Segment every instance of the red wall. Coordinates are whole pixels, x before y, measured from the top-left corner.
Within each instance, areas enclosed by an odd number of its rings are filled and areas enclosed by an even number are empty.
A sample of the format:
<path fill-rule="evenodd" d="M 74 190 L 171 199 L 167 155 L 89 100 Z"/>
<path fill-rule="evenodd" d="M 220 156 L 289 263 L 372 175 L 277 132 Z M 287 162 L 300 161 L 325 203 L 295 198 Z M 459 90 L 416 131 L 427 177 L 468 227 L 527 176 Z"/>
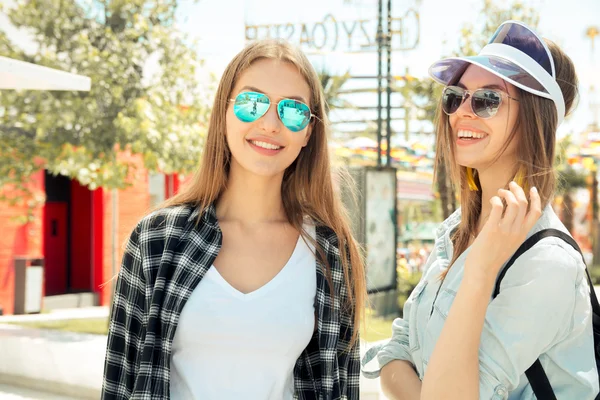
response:
<path fill-rule="evenodd" d="M 40 257 L 42 253 L 42 234 L 43 206 L 39 205 L 33 209 L 34 221 L 29 223 L 17 222 L 15 217 L 28 215 L 26 206 L 11 207 L 4 203 L 0 203 L 0 226 L 2 230 L 0 237 L 0 305 L 3 309 L 4 314 L 12 314 L 14 305 L 14 277 L 13 260 L 15 256 L 24 256 Z M 44 194 L 44 175 L 42 171 L 33 175 L 29 183 L 35 194 L 39 196 Z M 7 187 L 3 189 L 8 191 L 12 188 Z"/>
<path fill-rule="evenodd" d="M 76 181 L 71 181 L 71 219 L 70 223 L 71 233 L 71 264 L 70 277 L 71 289 L 75 291 L 92 291 L 92 271 L 93 267 L 92 248 L 92 192 L 86 187 L 81 185 Z"/>
<path fill-rule="evenodd" d="M 71 256 L 71 285 L 82 290 L 90 290 L 98 292 L 100 305 L 108 305 L 111 297 L 113 270 L 113 209 L 112 205 L 113 191 L 109 189 L 98 189 L 91 192 L 77 183 L 72 183 Z M 0 237 L 0 301 L 4 314 L 13 314 L 14 276 L 12 268 L 12 260 L 15 255 L 27 255 L 41 257 L 43 253 L 43 204 L 34 211 L 35 221 L 26 225 L 16 223 L 11 218 L 25 214 L 25 207 L 9 207 L 0 202 L 0 224 L 3 233 Z M 119 157 L 135 164 L 136 168 L 128 179 L 133 185 L 117 192 L 117 219 L 115 243 L 115 274 L 119 270 L 125 244 L 137 222 L 150 211 L 150 200 L 148 182 L 148 172 L 143 166 L 141 158 L 124 152 Z M 40 193 L 44 194 L 44 172 L 40 171 L 33 176 L 31 182 L 33 187 Z M 177 192 L 180 181 L 175 174 L 175 183 L 172 188 L 164 188 Z M 86 269 L 85 265 L 94 265 Z"/>
<path fill-rule="evenodd" d="M 178 174 L 172 174 L 168 175 L 165 175 L 165 199 L 167 199 L 178 193 L 180 186 L 180 178 Z"/>
<path fill-rule="evenodd" d="M 103 257 L 102 280 L 105 285 L 101 288 L 100 299 L 101 305 L 109 305 L 113 281 L 110 281 L 119 271 L 123 254 L 123 249 L 132 231 L 143 216 L 150 210 L 150 199 L 148 181 L 148 171 L 144 169 L 141 157 L 131 155 L 123 152 L 119 157 L 135 164 L 136 168 L 128 179 L 133 185 L 117 192 L 117 219 L 115 243 L 115 262 L 113 274 L 113 240 L 112 236 L 113 228 L 113 190 L 104 190 L 102 200 L 104 207 L 103 224 L 104 228 L 103 237 Z"/>
<path fill-rule="evenodd" d="M 68 246 L 69 242 L 68 227 L 68 202 L 46 202 L 44 209 L 44 244 L 43 251 L 45 260 L 44 261 L 44 292 L 47 296 L 64 294 L 67 290 Z"/>
<path fill-rule="evenodd" d="M 92 192 L 92 240 L 93 246 L 92 251 L 93 267 L 93 279 L 92 290 L 99 293 L 100 301 L 102 297 L 102 288 L 101 286 L 104 281 L 103 275 L 104 255 L 104 210 L 103 189 L 99 188 Z"/>

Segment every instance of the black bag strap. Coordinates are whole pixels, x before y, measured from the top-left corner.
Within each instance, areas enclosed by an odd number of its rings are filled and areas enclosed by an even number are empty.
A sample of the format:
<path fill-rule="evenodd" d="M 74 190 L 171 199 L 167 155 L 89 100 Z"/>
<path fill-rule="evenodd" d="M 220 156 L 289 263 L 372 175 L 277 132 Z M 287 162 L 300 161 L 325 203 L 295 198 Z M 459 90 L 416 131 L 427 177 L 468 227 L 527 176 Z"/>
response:
<path fill-rule="evenodd" d="M 571 236 L 564 232 L 556 229 L 544 229 L 534 234 L 525 241 L 513 255 L 499 275 L 495 287 L 493 294 L 493 299 L 499 294 L 501 282 L 508 270 L 521 255 L 527 251 L 543 238 L 550 237 L 558 237 L 570 245 L 582 255 L 582 252 L 575 240 Z M 594 314 L 600 315 L 600 304 L 594 289 L 590 274 L 586 267 L 586 275 L 590 289 L 591 304 Z"/>
<path fill-rule="evenodd" d="M 557 399 L 553 391 L 552 387 L 538 357 L 533 365 L 526 370 L 525 373 L 535 395 L 537 399 L 542 400 L 557 400 Z"/>
<path fill-rule="evenodd" d="M 555 229 L 545 229 L 534 234 L 525 241 L 513 255 L 499 275 L 495 287 L 493 294 L 493 299 L 499 294 L 501 282 L 508 270 L 521 255 L 527 251 L 543 238 L 550 237 L 558 237 L 570 245 L 577 251 L 582 254 L 581 250 L 575 240 L 569 235 L 562 231 Z M 529 381 L 533 391 L 538 399 L 549 400 L 556 400 L 552 387 L 538 358 L 534 363 L 525 373 Z M 594 320 L 600 319 L 600 306 L 589 272 L 586 267 L 586 273 L 590 291 L 591 302 Z"/>

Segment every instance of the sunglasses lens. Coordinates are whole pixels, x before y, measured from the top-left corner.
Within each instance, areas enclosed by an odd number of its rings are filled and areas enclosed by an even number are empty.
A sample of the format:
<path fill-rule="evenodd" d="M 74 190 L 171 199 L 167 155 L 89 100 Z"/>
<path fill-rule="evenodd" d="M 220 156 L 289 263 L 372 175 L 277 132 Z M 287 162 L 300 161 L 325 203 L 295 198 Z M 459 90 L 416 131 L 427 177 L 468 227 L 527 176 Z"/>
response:
<path fill-rule="evenodd" d="M 501 95 L 497 92 L 493 90 L 488 90 L 482 89 L 475 92 L 472 97 L 472 105 L 473 111 L 478 117 L 483 118 L 489 118 L 493 117 L 497 113 L 500 106 L 502 100 Z"/>
<path fill-rule="evenodd" d="M 239 120 L 243 122 L 254 122 L 266 113 L 270 104 L 269 98 L 265 94 L 254 92 L 243 92 L 236 96 L 233 109 L 234 113 Z"/>
<path fill-rule="evenodd" d="M 283 99 L 278 104 L 278 114 L 283 124 L 290 130 L 294 132 L 300 131 L 306 127 L 310 120 L 311 113 L 309 107 L 305 104 L 299 101 L 291 99 Z"/>
<path fill-rule="evenodd" d="M 464 93 L 461 88 L 455 87 L 448 87 L 444 89 L 442 97 L 442 107 L 444 111 L 448 114 L 452 114 L 456 112 L 464 100 Z"/>

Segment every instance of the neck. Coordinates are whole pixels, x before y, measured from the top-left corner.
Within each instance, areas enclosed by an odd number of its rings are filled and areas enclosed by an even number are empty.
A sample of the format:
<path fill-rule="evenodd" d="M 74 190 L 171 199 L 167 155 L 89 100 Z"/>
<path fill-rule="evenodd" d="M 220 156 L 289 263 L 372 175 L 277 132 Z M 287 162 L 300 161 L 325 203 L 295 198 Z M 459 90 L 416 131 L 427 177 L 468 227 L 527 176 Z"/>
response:
<path fill-rule="evenodd" d="M 501 158 L 491 166 L 485 169 L 478 169 L 478 173 L 482 194 L 482 203 L 481 212 L 479 220 L 479 228 L 481 228 L 489 216 L 491 211 L 491 206 L 490 202 L 491 198 L 498 195 L 498 189 L 506 189 L 507 186 L 514 177 L 515 173 L 515 162 L 503 162 Z"/>
<path fill-rule="evenodd" d="M 287 217 L 284 210 L 281 192 L 283 173 L 273 176 L 262 176 L 250 173 L 233 161 L 229 173 L 227 187 L 217 201 L 216 210 L 218 220 L 222 222 L 237 222 L 249 226 L 266 222 L 286 221 Z"/>

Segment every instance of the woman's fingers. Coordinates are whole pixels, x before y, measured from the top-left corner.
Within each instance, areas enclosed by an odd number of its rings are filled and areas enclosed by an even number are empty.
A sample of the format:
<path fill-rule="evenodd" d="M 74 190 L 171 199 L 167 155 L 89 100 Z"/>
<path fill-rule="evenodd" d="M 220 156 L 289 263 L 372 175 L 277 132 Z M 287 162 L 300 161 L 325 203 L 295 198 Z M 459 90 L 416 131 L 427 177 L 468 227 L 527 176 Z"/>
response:
<path fill-rule="evenodd" d="M 506 208 L 503 216 L 499 224 L 500 229 L 505 232 L 511 232 L 515 223 L 515 221 L 519 212 L 519 204 L 514 194 L 510 190 L 500 189 L 498 192 L 498 196 L 504 200 L 506 204 Z"/>
<path fill-rule="evenodd" d="M 532 229 L 542 214 L 541 201 L 540 195 L 534 186 L 530 191 L 530 204 L 529 211 L 525 219 L 525 225 L 529 230 Z"/>
<path fill-rule="evenodd" d="M 511 191 L 515 197 L 518 204 L 518 212 L 513 225 L 513 230 L 516 232 L 520 231 L 523 227 L 521 226 L 524 224 L 528 209 L 528 201 L 525 192 L 516 182 L 512 182 L 508 185 Z"/>

